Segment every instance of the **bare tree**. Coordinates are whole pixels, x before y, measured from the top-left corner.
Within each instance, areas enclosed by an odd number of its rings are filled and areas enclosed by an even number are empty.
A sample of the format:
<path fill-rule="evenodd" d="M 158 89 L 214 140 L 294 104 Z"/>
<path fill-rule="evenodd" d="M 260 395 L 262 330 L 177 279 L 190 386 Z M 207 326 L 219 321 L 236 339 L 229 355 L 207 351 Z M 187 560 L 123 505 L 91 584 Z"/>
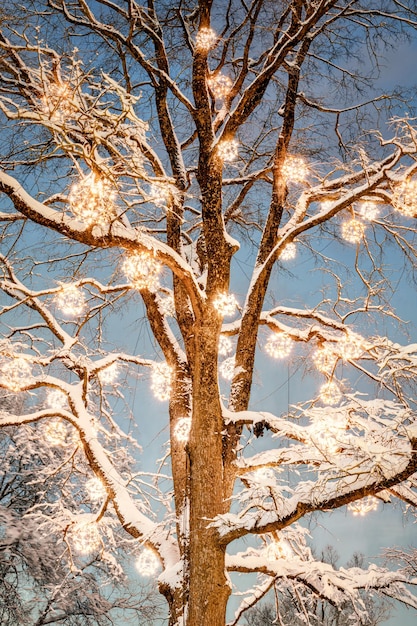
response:
<path fill-rule="evenodd" d="M 399 344 L 394 267 L 415 269 L 416 135 L 412 106 L 404 93 L 380 93 L 372 85 L 382 67 L 384 51 L 414 36 L 417 14 L 413 0 L 288 0 L 148 2 L 142 5 L 135 0 L 31 0 L 25 6 L 9 0 L 1 6 L 0 56 L 2 276 L 0 284 L 3 293 L 1 386 L 25 398 L 25 408 L 1 414 L 2 427 L 36 424 L 70 453 L 74 471 L 83 463 L 105 487 L 98 505 L 84 502 L 69 511 L 65 488 L 45 513 L 45 522 L 64 534 L 76 564 L 78 557 L 74 545 L 87 527 L 90 541 L 107 549 L 116 517 L 134 545 L 142 573 L 159 571 L 159 588 L 169 604 L 170 625 L 224 626 L 231 589 L 230 572 L 258 574 L 230 623 L 237 624 L 243 614 L 274 586 L 293 581 L 336 607 L 350 601 L 358 623 L 365 617 L 361 589 L 371 590 L 417 607 L 406 573 L 375 567 L 338 569 L 314 558 L 298 520 L 313 513 L 348 506 L 359 512 L 397 498 L 414 506 L 417 435 L 415 420 L 416 345 Z M 135 444 L 128 432 L 135 378 L 149 371 L 152 391 L 168 404 L 169 456 L 146 472 L 131 465 L 125 446 Z M 287 358 L 291 350 L 310 382 L 321 376 L 323 385 L 316 391 L 301 388 L 295 406 L 282 402 L 275 414 L 251 399 L 257 366 L 269 358 Z M 311 291 L 295 279 L 320 276 Z M 290 265 L 295 253 L 303 263 Z"/>

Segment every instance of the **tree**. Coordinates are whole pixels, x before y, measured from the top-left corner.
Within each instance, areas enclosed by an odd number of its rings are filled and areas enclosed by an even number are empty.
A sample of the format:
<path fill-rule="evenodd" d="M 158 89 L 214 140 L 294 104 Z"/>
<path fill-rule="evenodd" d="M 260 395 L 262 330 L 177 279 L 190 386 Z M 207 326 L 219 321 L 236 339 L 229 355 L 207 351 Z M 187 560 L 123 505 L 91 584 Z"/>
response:
<path fill-rule="evenodd" d="M 103 546 L 115 516 L 132 540 L 149 574 L 160 566 L 159 588 L 169 604 L 170 625 L 224 626 L 231 587 L 228 572 L 258 574 L 257 583 L 243 598 L 232 624 L 273 586 L 292 579 L 320 598 L 340 607 L 349 599 L 359 624 L 365 613 L 359 590 L 372 590 L 417 607 L 405 573 L 375 567 L 338 569 L 314 559 L 299 521 L 309 515 L 348 506 L 362 512 L 379 502 L 400 499 L 414 506 L 417 434 L 414 419 L 415 344 L 401 345 L 395 294 L 396 268 L 407 265 L 412 279 L 415 266 L 416 135 L 412 107 L 405 92 L 384 93 L 374 87 L 385 51 L 414 36 L 417 13 L 412 0 L 287 0 L 151 2 L 96 0 L 31 0 L 25 8 L 11 0 L 2 3 L 0 105 L 3 125 L 0 188 L 2 195 L 2 386 L 25 398 L 26 410 L 2 414 L 1 426 L 49 425 L 65 447 L 76 430 L 74 469 L 82 461 L 106 489 L 100 506 L 68 512 L 63 491 L 59 511 L 48 512 L 51 525 L 64 524 L 69 551 L 83 521 L 94 537 L 103 532 Z M 130 466 L 126 454 L 135 378 L 149 371 L 152 391 L 168 406 L 169 458 L 149 472 Z M 284 392 L 277 411 L 256 400 L 256 367 L 270 357 L 286 358 L 291 351 L 307 377 L 294 406 L 288 406 Z M 301 282 L 284 281 L 294 252 L 301 255 L 300 276 L 313 267 L 319 280 L 297 297 Z M 317 371 L 325 382 L 317 391 Z M 276 376 L 285 376 L 277 361 Z"/>

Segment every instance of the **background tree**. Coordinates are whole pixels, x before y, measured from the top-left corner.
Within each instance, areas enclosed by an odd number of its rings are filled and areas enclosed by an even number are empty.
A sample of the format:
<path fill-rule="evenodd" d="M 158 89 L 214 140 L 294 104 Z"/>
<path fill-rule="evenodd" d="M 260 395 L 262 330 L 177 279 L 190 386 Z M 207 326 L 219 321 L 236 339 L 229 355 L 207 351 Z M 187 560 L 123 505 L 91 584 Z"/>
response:
<path fill-rule="evenodd" d="M 314 558 L 298 521 L 310 514 L 348 506 L 361 513 L 395 497 L 414 505 L 417 434 L 414 416 L 416 345 L 401 345 L 395 299 L 395 260 L 415 271 L 416 137 L 411 104 L 404 115 L 403 100 L 372 88 L 384 50 L 414 35 L 417 13 L 412 0 L 308 0 L 235 2 L 149 2 L 98 0 L 33 0 L 24 8 L 14 1 L 3 2 L 0 54 L 2 272 L 3 293 L 1 386 L 25 398 L 24 407 L 1 415 L 1 426 L 52 428 L 61 446 L 74 447 L 73 470 L 83 464 L 105 487 L 98 506 L 70 510 L 66 488 L 47 511 L 48 523 L 62 532 L 76 564 L 76 543 L 87 531 L 90 543 L 107 547 L 115 517 L 135 543 L 142 573 L 154 574 L 160 565 L 159 586 L 169 605 L 170 625 L 224 626 L 231 587 L 228 572 L 257 573 L 257 582 L 242 600 L 232 624 L 272 587 L 291 580 L 338 607 L 350 601 L 358 624 L 366 618 L 360 589 L 377 591 L 417 607 L 405 573 L 375 567 L 338 569 Z M 135 377 L 148 370 L 152 392 L 168 403 L 170 455 L 148 472 L 132 467 L 127 451 Z M 253 399 L 255 367 L 267 357 L 287 358 L 291 351 L 312 382 L 318 370 L 323 386 L 300 385 L 296 406 L 290 408 L 283 397 L 277 411 Z M 299 294 L 301 283 L 282 283 L 293 254 L 301 254 L 300 277 L 314 267 L 317 282 Z"/>

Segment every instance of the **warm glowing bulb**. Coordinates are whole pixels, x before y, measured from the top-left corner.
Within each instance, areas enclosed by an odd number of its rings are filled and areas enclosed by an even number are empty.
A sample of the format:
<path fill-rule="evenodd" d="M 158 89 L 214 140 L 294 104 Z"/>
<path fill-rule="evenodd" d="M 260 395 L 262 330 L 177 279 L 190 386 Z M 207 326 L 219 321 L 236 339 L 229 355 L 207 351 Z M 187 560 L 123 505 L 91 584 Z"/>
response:
<path fill-rule="evenodd" d="M 31 366 L 24 357 L 12 358 L 4 359 L 0 366 L 0 380 L 3 386 L 11 391 L 15 392 L 19 391 L 29 384 L 32 374 Z"/>
<path fill-rule="evenodd" d="M 132 282 L 133 286 L 137 289 L 146 289 L 154 292 L 159 286 L 159 275 L 162 268 L 161 264 L 157 261 L 151 253 L 145 252 L 134 252 L 125 259 L 122 267 L 123 271 L 128 279 Z"/>
<path fill-rule="evenodd" d="M 61 420 L 55 419 L 48 421 L 48 422 L 44 429 L 44 437 L 51 445 L 55 446 L 59 446 L 67 444 L 68 429 L 66 424 Z"/>
<path fill-rule="evenodd" d="M 156 554 L 149 548 L 145 548 L 141 553 L 136 562 L 136 567 L 139 572 L 142 576 L 153 576 L 157 571 L 160 565 L 159 560 Z"/>
<path fill-rule="evenodd" d="M 208 78 L 208 84 L 213 94 L 216 99 L 224 99 L 228 95 L 233 84 L 232 80 L 229 76 L 219 73 Z"/>
<path fill-rule="evenodd" d="M 150 200 L 155 204 L 159 206 L 166 206 L 170 202 L 172 195 L 172 190 L 170 185 L 165 183 L 151 183 L 149 190 Z"/>
<path fill-rule="evenodd" d="M 329 419 L 323 418 L 314 419 L 314 423 L 311 428 L 311 439 L 315 446 L 321 451 L 328 454 L 333 454 L 337 452 L 343 443 L 343 437 L 347 428 L 346 424 L 340 422 L 336 423 L 331 422 Z"/>
<path fill-rule="evenodd" d="M 235 357 L 229 357 L 220 363 L 219 368 L 220 373 L 222 377 L 226 380 L 232 380 L 234 376 L 235 362 Z"/>
<path fill-rule="evenodd" d="M 364 224 L 360 221 L 355 219 L 350 220 L 342 224 L 341 234 L 343 239 L 348 242 L 353 244 L 360 243 L 364 236 L 365 232 L 365 228 Z"/>
<path fill-rule="evenodd" d="M 293 156 L 289 156 L 285 161 L 282 167 L 282 173 L 285 179 L 294 183 L 301 183 L 305 181 L 308 176 L 309 172 L 307 165 L 304 159 L 300 157 Z"/>
<path fill-rule="evenodd" d="M 71 538 L 74 549 L 81 554 L 89 554 L 96 551 L 102 544 L 100 534 L 95 523 L 89 523 L 87 524 L 80 524 L 75 527 L 71 534 Z"/>
<path fill-rule="evenodd" d="M 188 441 L 191 428 L 191 417 L 184 417 L 179 419 L 175 425 L 173 432 L 174 436 L 178 441 L 183 442 Z"/>
<path fill-rule="evenodd" d="M 348 510 L 352 512 L 356 516 L 363 516 L 370 512 L 377 510 L 378 506 L 378 501 L 375 497 L 371 496 L 366 497 L 361 499 L 354 502 L 349 503 L 347 506 Z"/>
<path fill-rule="evenodd" d="M 274 541 L 269 544 L 266 550 L 266 557 L 268 561 L 273 562 L 279 559 L 282 559 L 290 557 L 292 552 L 290 547 L 286 541 L 279 540 L 281 541 Z"/>
<path fill-rule="evenodd" d="M 294 259 L 296 257 L 297 251 L 296 244 L 293 242 L 289 242 L 283 249 L 280 254 L 280 259 L 285 261 Z"/>
<path fill-rule="evenodd" d="M 107 493 L 106 488 L 100 478 L 96 476 L 94 476 L 87 481 L 85 485 L 86 490 L 91 501 L 96 502 L 100 501 L 104 499 Z"/>
<path fill-rule="evenodd" d="M 313 360 L 316 367 L 319 371 L 326 374 L 330 374 L 333 372 L 337 358 L 334 352 L 332 347 L 327 343 L 326 343 L 317 349 L 313 356 Z"/>
<path fill-rule="evenodd" d="M 364 339 L 359 335 L 355 333 L 350 332 L 345 334 L 341 340 L 337 344 L 337 348 L 340 352 L 341 357 L 345 360 L 352 360 L 359 359 L 363 353 L 364 349 Z"/>
<path fill-rule="evenodd" d="M 219 340 L 218 351 L 219 355 L 223 356 L 227 356 L 231 352 L 233 348 L 233 344 L 231 339 L 227 336 L 223 335 L 220 335 Z"/>
<path fill-rule="evenodd" d="M 416 217 L 417 213 L 417 181 L 410 179 L 396 186 L 393 192 L 393 196 L 392 203 L 395 209 L 409 217 Z"/>
<path fill-rule="evenodd" d="M 151 380 L 151 389 L 154 393 L 155 397 L 161 401 L 165 401 L 169 399 L 171 391 L 172 368 L 165 362 L 156 364 L 152 366 Z"/>
<path fill-rule="evenodd" d="M 113 363 L 99 371 L 99 380 L 102 385 L 110 385 L 116 382 L 119 374 L 119 367 L 117 363 Z"/>
<path fill-rule="evenodd" d="M 287 334 L 279 332 L 273 332 L 269 337 L 265 345 L 265 350 L 271 357 L 279 359 L 286 358 L 291 353 L 293 345 L 293 341 Z"/>
<path fill-rule="evenodd" d="M 217 35 L 213 29 L 205 27 L 202 27 L 198 32 L 196 36 L 196 47 L 201 50 L 209 50 L 214 47 L 218 39 Z"/>
<path fill-rule="evenodd" d="M 59 389 L 52 389 L 48 391 L 46 402 L 48 407 L 52 409 L 59 410 L 63 409 L 67 407 L 67 397 L 65 393 Z"/>
<path fill-rule="evenodd" d="M 213 304 L 214 308 L 223 316 L 227 317 L 231 316 L 235 314 L 238 303 L 236 298 L 233 294 L 221 293 L 214 299 Z"/>
<path fill-rule="evenodd" d="M 325 404 L 333 406 L 339 403 L 342 397 L 342 394 L 337 384 L 331 381 L 330 381 L 321 386 L 319 394 L 321 401 Z"/>
<path fill-rule="evenodd" d="M 75 285 L 67 284 L 62 286 L 61 289 L 57 294 L 54 299 L 56 307 L 64 314 L 70 317 L 75 317 L 81 315 L 85 308 L 86 302 L 84 295 Z"/>
<path fill-rule="evenodd" d="M 239 144 L 235 138 L 230 140 L 224 140 L 218 143 L 217 148 L 217 154 L 220 159 L 224 162 L 231 162 L 235 160 L 238 156 L 238 152 Z"/>
<path fill-rule="evenodd" d="M 72 186 L 68 197 L 70 208 L 73 214 L 87 225 L 103 225 L 109 223 L 115 216 L 114 197 L 115 195 L 109 182 L 92 173 Z"/>
<path fill-rule="evenodd" d="M 360 204 L 358 212 L 359 214 L 364 220 L 371 221 L 375 220 L 379 215 L 380 211 L 375 202 L 365 201 Z"/>
<path fill-rule="evenodd" d="M 45 93 L 41 100 L 41 108 L 43 112 L 47 114 L 50 119 L 60 123 L 72 115 L 76 110 L 74 103 L 74 94 L 71 88 L 67 83 L 63 82 L 59 83 L 53 82 L 45 85 L 44 89 Z"/>

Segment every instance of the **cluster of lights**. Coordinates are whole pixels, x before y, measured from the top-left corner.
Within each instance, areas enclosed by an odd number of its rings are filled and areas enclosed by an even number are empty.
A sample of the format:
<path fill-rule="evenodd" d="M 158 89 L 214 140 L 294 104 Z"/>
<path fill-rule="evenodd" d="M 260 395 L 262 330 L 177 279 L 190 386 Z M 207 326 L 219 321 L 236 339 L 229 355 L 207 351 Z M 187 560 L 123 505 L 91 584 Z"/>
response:
<path fill-rule="evenodd" d="M 191 417 L 181 417 L 177 422 L 173 430 L 173 434 L 176 440 L 180 442 L 186 442 L 188 441 L 191 428 Z"/>
<path fill-rule="evenodd" d="M 235 314 L 238 303 L 236 298 L 233 294 L 221 293 L 214 299 L 213 304 L 214 308 L 224 317 L 229 317 Z"/>
<path fill-rule="evenodd" d="M 62 390 L 58 389 L 50 389 L 47 394 L 46 403 L 48 407 L 55 410 L 59 410 L 63 409 L 67 407 L 67 396 Z"/>
<path fill-rule="evenodd" d="M 69 429 L 67 425 L 63 420 L 59 419 L 50 419 L 46 425 L 43 432 L 44 438 L 53 446 L 64 446 L 69 442 L 66 440 L 70 439 L 72 443 L 76 443 L 77 439 L 77 435 L 74 429 Z"/>
<path fill-rule="evenodd" d="M 110 385 L 116 382 L 119 374 L 119 367 L 117 363 L 113 363 L 99 371 L 99 380 L 102 385 Z"/>
<path fill-rule="evenodd" d="M 409 179 L 400 184 L 394 189 L 393 196 L 393 204 L 394 208 L 409 217 L 415 217 L 417 214 L 417 181 Z"/>
<path fill-rule="evenodd" d="M 80 181 L 72 186 L 68 198 L 69 203 L 72 213 L 86 224 L 90 226 L 97 225 L 104 225 L 110 222 L 115 216 L 114 198 L 115 194 L 109 181 L 99 177 L 93 173 L 91 173 Z"/>
<path fill-rule="evenodd" d="M 155 291 L 159 285 L 159 275 L 162 268 L 161 264 L 157 261 L 151 253 L 145 252 L 134 252 L 128 256 L 124 262 L 122 268 L 125 275 L 131 281 L 135 288 L 139 290 L 144 289 Z"/>
<path fill-rule="evenodd" d="M 356 244 L 361 242 L 364 236 L 365 232 L 365 228 L 364 224 L 360 221 L 356 219 L 352 218 L 352 219 L 343 223 L 341 229 L 342 238 L 349 243 Z"/>
<path fill-rule="evenodd" d="M 32 370 L 30 365 L 26 358 L 22 357 L 18 357 L 14 358 L 8 358 L 1 361 L 0 368 L 0 375 L 1 385 L 13 392 L 18 392 L 26 386 L 32 376 Z"/>
<path fill-rule="evenodd" d="M 233 346 L 232 340 L 227 336 L 223 335 L 220 335 L 219 339 L 218 350 L 219 355 L 224 356 L 226 356 L 232 352 Z"/>
<path fill-rule="evenodd" d="M 275 332 L 270 335 L 265 345 L 265 349 L 268 354 L 272 357 L 278 359 L 282 359 L 288 357 L 292 350 L 293 344 L 292 340 L 290 336 L 284 333 L 279 332 Z"/>
<path fill-rule="evenodd" d="M 294 183 L 301 183 L 305 181 L 308 176 L 309 172 L 307 165 L 305 161 L 302 157 L 292 156 L 288 156 L 285 161 L 282 167 L 282 174 L 286 181 L 290 181 Z"/>
<path fill-rule="evenodd" d="M 102 501 L 105 497 L 107 493 L 106 489 L 103 483 L 99 477 L 94 476 L 87 481 L 85 485 L 86 490 L 88 495 L 92 502 L 97 502 Z"/>
<path fill-rule="evenodd" d="M 337 358 L 334 353 L 332 348 L 327 342 L 317 349 L 313 356 L 313 360 L 316 367 L 322 373 L 330 375 L 334 371 L 335 363 Z"/>
<path fill-rule="evenodd" d="M 71 539 L 74 549 L 81 554 L 87 555 L 97 550 L 102 545 L 100 534 L 95 523 L 90 523 L 86 524 L 80 524 L 75 527 L 71 534 Z"/>
<path fill-rule="evenodd" d="M 161 401 L 165 401 L 169 399 L 171 391 L 172 368 L 165 362 L 160 363 L 156 364 L 152 367 L 151 380 L 151 389 L 154 393 L 155 397 Z"/>
<path fill-rule="evenodd" d="M 376 219 L 379 215 L 380 211 L 376 203 L 369 201 L 361 202 L 358 212 L 362 219 L 368 221 L 372 221 Z"/>
<path fill-rule="evenodd" d="M 156 554 L 149 548 L 145 548 L 141 553 L 136 562 L 136 568 L 141 575 L 146 577 L 153 576 L 157 571 L 160 565 L 159 560 Z"/>
<path fill-rule="evenodd" d="M 364 349 L 364 342 L 363 338 L 355 333 L 349 332 L 338 342 L 337 346 L 341 356 L 345 361 L 354 360 L 360 358 L 363 353 Z"/>
<path fill-rule="evenodd" d="M 196 48 L 200 50 L 205 50 L 207 51 L 214 47 L 217 42 L 218 37 L 215 31 L 211 28 L 203 27 L 198 32 L 196 36 Z"/>
<path fill-rule="evenodd" d="M 292 260 L 296 257 L 297 251 L 296 244 L 293 242 L 289 242 L 283 249 L 280 254 L 280 259 L 285 261 Z"/>
<path fill-rule="evenodd" d="M 155 204 L 159 206 L 164 206 L 170 203 L 172 193 L 170 185 L 162 183 L 152 183 L 149 188 L 149 194 L 151 201 Z"/>
<path fill-rule="evenodd" d="M 292 553 L 291 549 L 289 545 L 286 541 L 281 541 L 283 540 L 277 541 L 277 540 L 272 542 L 267 546 L 266 553 L 266 557 L 269 562 L 273 562 L 279 559 L 284 559 L 290 557 Z"/>
<path fill-rule="evenodd" d="M 239 142 L 235 139 L 228 140 L 223 140 L 217 144 L 217 154 L 220 159 L 224 162 L 231 162 L 235 160 L 238 156 Z"/>
<path fill-rule="evenodd" d="M 57 308 L 65 315 L 72 317 L 76 317 L 82 314 L 86 306 L 86 302 L 84 294 L 73 284 L 65 284 L 67 285 L 62 285 L 60 291 L 56 294 L 54 301 Z"/>
<path fill-rule="evenodd" d="M 323 403 L 327 405 L 333 406 L 339 403 L 342 398 L 342 393 L 339 387 L 334 381 L 329 381 L 322 385 L 319 391 L 320 398 Z"/>
<path fill-rule="evenodd" d="M 235 357 L 230 357 L 221 362 L 219 369 L 221 376 L 226 380 L 232 381 L 230 380 L 232 380 L 234 376 L 235 364 Z"/>
<path fill-rule="evenodd" d="M 311 438 L 315 445 L 322 451 L 329 454 L 334 454 L 339 450 L 343 440 L 343 436 L 346 430 L 346 426 L 339 422 L 337 423 L 331 423 L 323 418 L 324 419 L 316 419 L 311 429 Z"/>
<path fill-rule="evenodd" d="M 209 87 L 216 99 L 222 99 L 226 98 L 229 93 L 233 83 L 232 79 L 228 76 L 220 73 L 216 73 L 207 80 Z"/>
<path fill-rule="evenodd" d="M 354 514 L 352 515 L 359 516 L 363 516 L 370 512 L 377 510 L 378 506 L 378 500 L 372 496 L 368 496 L 357 501 L 352 502 L 347 505 L 348 510 Z"/>
<path fill-rule="evenodd" d="M 64 82 L 58 83 L 54 82 L 47 85 L 45 89 L 45 94 L 41 99 L 41 109 L 53 120 L 60 122 L 73 115 L 75 108 L 73 101 L 73 92 L 70 86 Z"/>

